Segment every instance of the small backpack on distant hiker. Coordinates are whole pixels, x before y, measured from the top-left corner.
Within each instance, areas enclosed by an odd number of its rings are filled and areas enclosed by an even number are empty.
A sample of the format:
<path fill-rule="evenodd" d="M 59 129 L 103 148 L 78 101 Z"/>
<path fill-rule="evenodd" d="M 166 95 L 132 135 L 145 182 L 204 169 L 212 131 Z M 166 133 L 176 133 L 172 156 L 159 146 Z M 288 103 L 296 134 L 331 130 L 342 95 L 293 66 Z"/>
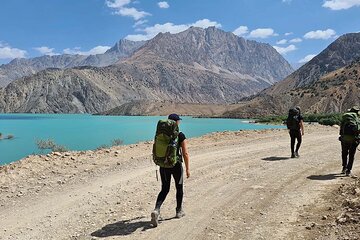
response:
<path fill-rule="evenodd" d="M 296 108 L 292 108 L 290 109 L 289 110 L 288 117 L 286 121 L 287 128 L 291 130 L 299 130 L 300 128 L 300 118 L 299 120 L 300 113 L 298 109 Z"/>
<path fill-rule="evenodd" d="M 178 157 L 176 153 L 177 151 L 179 128 L 174 120 L 167 119 L 165 120 L 159 120 L 157 126 L 153 147 L 153 160 L 155 164 L 161 167 L 166 168 L 171 168 L 175 166 Z"/>

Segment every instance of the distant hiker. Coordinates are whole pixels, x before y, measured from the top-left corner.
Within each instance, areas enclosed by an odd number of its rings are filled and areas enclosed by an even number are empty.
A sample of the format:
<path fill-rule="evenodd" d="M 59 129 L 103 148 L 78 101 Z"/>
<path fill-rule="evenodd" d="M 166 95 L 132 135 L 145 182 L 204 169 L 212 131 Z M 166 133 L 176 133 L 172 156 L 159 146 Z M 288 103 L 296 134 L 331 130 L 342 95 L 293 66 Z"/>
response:
<path fill-rule="evenodd" d="M 160 172 L 162 187 L 160 192 L 158 195 L 155 207 L 151 214 L 151 222 L 155 228 L 158 224 L 160 212 L 160 208 L 164 201 L 170 189 L 171 177 L 172 175 L 175 181 L 177 206 L 176 209 L 176 218 L 180 218 L 186 215 L 185 214 L 182 208 L 183 192 L 183 175 L 182 158 L 185 162 L 186 172 L 187 179 L 190 177 L 189 160 L 189 155 L 187 149 L 187 144 L 185 135 L 179 131 L 179 126 L 181 118 L 176 114 L 170 114 L 167 120 L 161 120 L 158 122 L 153 149 L 153 159 L 156 164 L 160 166 Z"/>
<path fill-rule="evenodd" d="M 298 152 L 300 148 L 302 141 L 302 135 L 304 135 L 303 116 L 302 118 L 300 108 L 299 106 L 289 109 L 288 117 L 286 121 L 287 127 L 289 130 L 289 132 L 291 140 L 291 158 L 299 157 L 299 153 Z M 295 148 L 295 140 L 297 140 L 296 150 Z"/>
<path fill-rule="evenodd" d="M 353 107 L 348 110 L 344 115 L 343 113 L 340 129 L 340 135 L 339 140 L 341 141 L 342 155 L 342 173 L 347 175 L 348 177 L 351 173 L 352 168 L 357 147 L 360 141 L 360 130 L 359 107 Z"/>

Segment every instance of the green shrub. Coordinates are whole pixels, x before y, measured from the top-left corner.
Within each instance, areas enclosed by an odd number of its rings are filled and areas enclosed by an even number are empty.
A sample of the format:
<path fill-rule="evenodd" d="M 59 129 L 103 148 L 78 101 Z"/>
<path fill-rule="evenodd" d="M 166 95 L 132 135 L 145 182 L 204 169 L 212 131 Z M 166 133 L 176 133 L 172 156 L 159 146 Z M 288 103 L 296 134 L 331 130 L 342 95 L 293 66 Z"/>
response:
<path fill-rule="evenodd" d="M 326 125 L 333 125 L 337 124 L 338 126 L 341 122 L 342 113 L 335 113 L 333 114 L 307 114 L 303 115 L 304 121 L 305 122 L 318 122 L 319 124 Z M 288 116 L 282 115 L 280 116 L 272 116 L 262 117 L 256 120 L 255 122 L 262 123 L 282 123 L 286 121 L 287 117 Z"/>
<path fill-rule="evenodd" d="M 123 144 L 123 140 L 119 139 L 115 139 L 113 140 L 112 141 L 112 146 L 119 146 Z"/>
<path fill-rule="evenodd" d="M 318 122 L 319 124 L 326 125 L 333 125 L 337 124 L 339 125 L 341 121 L 341 116 L 343 115 L 339 113 L 336 113 L 332 114 L 307 114 L 303 116 L 305 122 Z"/>
<path fill-rule="evenodd" d="M 50 150 L 52 152 L 65 152 L 69 150 L 64 146 L 56 144 L 53 139 L 48 139 L 46 140 L 37 140 L 36 143 L 37 147 L 42 151 L 46 150 Z"/>
<path fill-rule="evenodd" d="M 340 125 L 340 121 L 336 118 L 334 117 L 330 117 L 328 118 L 324 118 L 319 120 L 319 124 L 324 125 L 329 125 L 331 126 L 336 125 Z"/>
<path fill-rule="evenodd" d="M 284 116 L 268 116 L 266 117 L 262 117 L 255 120 L 255 122 L 260 123 L 283 123 L 286 119 L 288 117 Z"/>
<path fill-rule="evenodd" d="M 60 145 L 56 145 L 52 150 L 54 152 L 66 152 L 70 150 L 64 146 Z"/>

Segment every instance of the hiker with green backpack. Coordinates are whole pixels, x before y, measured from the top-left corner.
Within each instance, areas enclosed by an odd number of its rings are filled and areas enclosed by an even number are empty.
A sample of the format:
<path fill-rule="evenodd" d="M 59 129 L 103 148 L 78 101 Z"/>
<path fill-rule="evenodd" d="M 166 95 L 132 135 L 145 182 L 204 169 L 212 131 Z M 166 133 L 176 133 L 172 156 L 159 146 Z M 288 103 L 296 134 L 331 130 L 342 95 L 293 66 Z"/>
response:
<path fill-rule="evenodd" d="M 304 134 L 303 117 L 301 116 L 300 107 L 298 106 L 290 109 L 289 108 L 288 117 L 286 121 L 287 127 L 289 130 L 289 132 L 291 140 L 291 158 L 299 157 L 299 153 L 298 152 L 300 148 L 302 141 L 302 137 Z M 297 140 L 296 150 L 295 148 L 295 142 Z"/>
<path fill-rule="evenodd" d="M 340 128 L 340 135 L 339 140 L 341 141 L 342 155 L 342 174 L 346 174 L 346 176 L 350 176 L 354 160 L 357 147 L 360 141 L 360 123 L 359 114 L 360 108 L 355 106 L 350 109 L 344 114 L 343 114 L 341 123 Z"/>
<path fill-rule="evenodd" d="M 172 175 L 175 181 L 177 206 L 175 218 L 182 218 L 185 214 L 182 207 L 183 193 L 183 171 L 182 162 L 184 158 L 187 179 L 190 177 L 189 162 L 189 155 L 187 149 L 186 138 L 184 134 L 178 130 L 181 118 L 176 114 L 170 114 L 167 120 L 160 120 L 158 123 L 153 148 L 153 161 L 159 166 L 162 186 L 156 201 L 155 208 L 151 214 L 151 222 L 154 227 L 158 227 L 161 204 L 162 205 L 170 189 L 171 177 Z"/>

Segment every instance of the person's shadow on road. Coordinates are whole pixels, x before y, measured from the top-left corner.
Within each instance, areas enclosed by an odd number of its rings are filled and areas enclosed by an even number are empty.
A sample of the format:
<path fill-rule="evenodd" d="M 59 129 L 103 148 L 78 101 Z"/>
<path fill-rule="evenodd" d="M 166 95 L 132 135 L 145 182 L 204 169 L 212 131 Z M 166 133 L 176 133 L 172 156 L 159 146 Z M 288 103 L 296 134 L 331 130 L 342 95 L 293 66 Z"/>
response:
<path fill-rule="evenodd" d="M 150 221 L 145 221 L 140 219 L 144 219 L 143 217 L 139 217 L 137 218 L 121 221 L 111 224 L 109 224 L 96 231 L 92 233 L 91 232 L 91 236 L 101 238 L 113 236 L 122 236 L 129 235 L 133 233 L 138 229 L 143 229 L 140 231 L 145 231 L 154 227 L 151 225 Z"/>
<path fill-rule="evenodd" d="M 337 178 L 340 178 L 345 177 L 343 174 L 333 173 L 329 174 L 321 175 L 312 175 L 307 177 L 308 179 L 313 180 L 333 180 Z"/>
<path fill-rule="evenodd" d="M 272 156 L 270 157 L 262 158 L 262 160 L 267 161 L 275 161 L 288 160 L 291 158 L 287 157 L 282 157 Z"/>

